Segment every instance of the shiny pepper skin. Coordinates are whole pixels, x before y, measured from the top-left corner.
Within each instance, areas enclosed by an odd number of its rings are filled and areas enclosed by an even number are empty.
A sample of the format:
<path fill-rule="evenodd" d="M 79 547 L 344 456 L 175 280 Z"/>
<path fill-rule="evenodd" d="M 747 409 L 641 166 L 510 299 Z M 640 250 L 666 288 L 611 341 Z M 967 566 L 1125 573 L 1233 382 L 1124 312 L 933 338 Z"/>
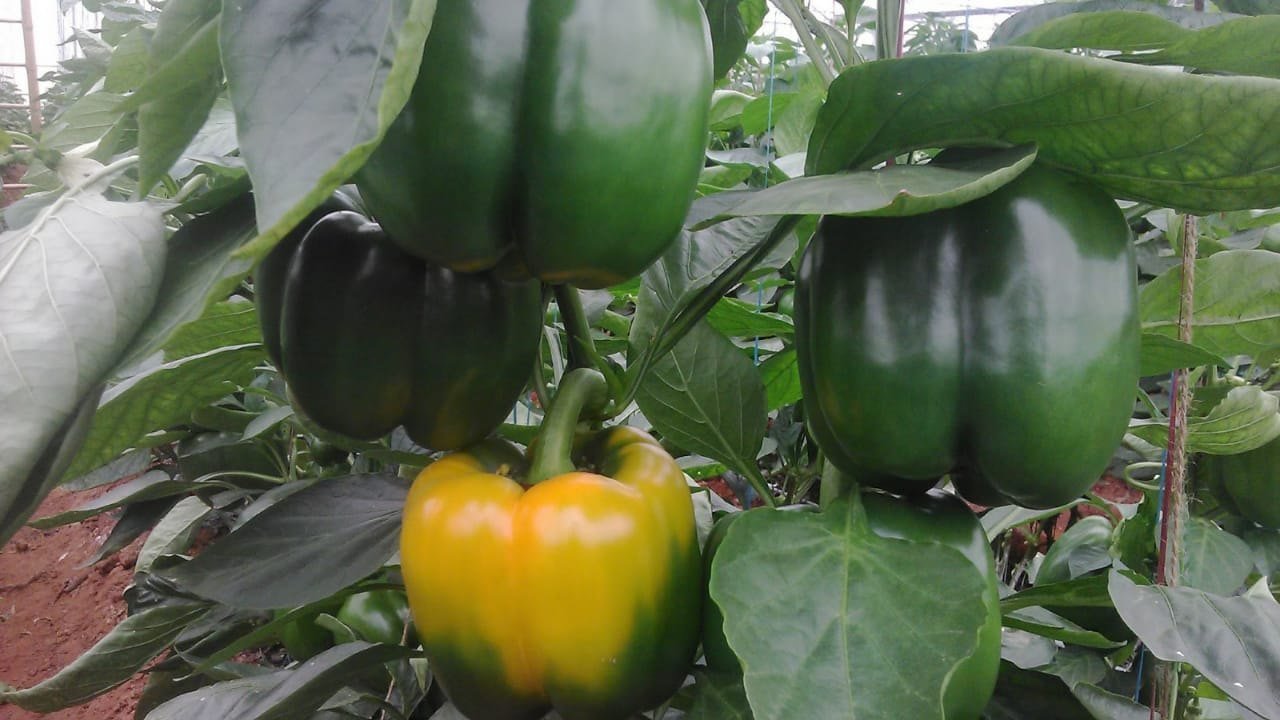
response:
<path fill-rule="evenodd" d="M 597 472 L 578 471 L 555 476 L 526 489 L 507 475 L 523 462 L 515 450 L 487 445 L 447 456 L 427 467 L 415 480 L 406 502 L 401 541 L 402 572 L 416 627 L 433 672 L 456 707 L 473 720 L 535 720 L 553 708 L 566 720 L 621 720 L 664 701 L 678 689 L 689 670 L 696 647 L 701 606 L 701 567 L 689 490 L 676 463 L 648 434 L 626 427 L 603 431 L 586 446 L 582 459 Z"/>
<path fill-rule="evenodd" d="M 414 442 L 435 450 L 455 449 L 483 439 L 503 421 L 523 389 L 537 352 L 542 320 L 541 289 L 535 281 L 505 282 L 486 274 L 464 275 L 428 264 L 401 251 L 378 226 L 355 212 L 338 210 L 306 223 L 274 248 L 255 273 L 256 300 L 266 351 L 287 381 L 295 406 L 323 429 L 357 439 L 377 439 L 402 424 Z"/>
<path fill-rule="evenodd" d="M 712 84 L 711 51 L 707 24 L 699 0 L 439 0 L 412 97 L 355 180 L 375 217 L 405 250 L 445 267 L 470 273 L 502 263 L 520 267 L 545 282 L 599 289 L 637 275 L 667 248 L 681 229 L 703 162 Z"/>
<path fill-rule="evenodd" d="M 1059 506 L 1079 496 L 1099 478 L 1123 435 L 1131 413 L 1140 365 L 1135 263 L 1127 221 L 1111 198 L 1088 183 L 1036 165 L 1018 178 L 988 196 L 956 208 L 905 218 L 824 218 L 806 252 L 798 275 L 795 325 L 800 373 L 810 428 L 830 462 L 862 483 L 896 492 L 923 492 L 947 474 L 964 498 L 983 505 Z"/>

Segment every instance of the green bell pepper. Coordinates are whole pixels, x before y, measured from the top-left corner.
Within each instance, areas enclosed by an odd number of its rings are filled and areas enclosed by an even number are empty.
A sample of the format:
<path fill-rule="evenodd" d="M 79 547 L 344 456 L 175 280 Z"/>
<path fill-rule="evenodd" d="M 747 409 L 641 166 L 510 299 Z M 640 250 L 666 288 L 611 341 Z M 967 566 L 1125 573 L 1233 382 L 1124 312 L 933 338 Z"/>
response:
<path fill-rule="evenodd" d="M 460 448 L 484 437 L 502 422 L 527 383 L 541 337 L 542 307 L 540 286 L 535 281 L 505 282 L 489 274 L 465 275 L 428 264 L 400 250 L 375 223 L 354 212 L 337 210 L 292 233 L 261 263 L 254 277 L 258 313 L 268 354 L 288 383 L 295 407 L 324 430 L 359 439 L 376 439 L 402 424 L 411 438 L 421 446 L 441 450 Z"/>
<path fill-rule="evenodd" d="M 455 270 L 472 272 L 508 262 L 547 282 L 597 288 L 619 283 L 639 273 L 665 250 L 678 234 L 692 199 L 704 155 L 712 83 L 711 50 L 707 23 L 698 0 L 439 0 L 412 97 L 355 180 L 370 209 L 396 242 L 409 252 Z"/>
<path fill-rule="evenodd" d="M 1035 165 L 1018 178 L 988 196 L 956 208 L 903 218 L 824 217 L 798 272 L 795 326 L 799 368 L 811 432 L 829 460 L 861 483 L 901 493 L 926 491 L 947 473 L 964 498 L 983 505 L 1015 504 L 1040 508 L 1062 505 L 1088 490 L 1104 470 L 1127 427 L 1140 368 L 1135 261 L 1126 220 L 1111 198 L 1087 182 Z"/>
<path fill-rule="evenodd" d="M 1197 476 L 1209 479 L 1212 487 L 1225 497 L 1227 507 L 1249 520 L 1270 529 L 1280 529 L 1280 439 L 1276 439 L 1256 449 L 1235 455 L 1203 455 L 1200 460 Z"/>

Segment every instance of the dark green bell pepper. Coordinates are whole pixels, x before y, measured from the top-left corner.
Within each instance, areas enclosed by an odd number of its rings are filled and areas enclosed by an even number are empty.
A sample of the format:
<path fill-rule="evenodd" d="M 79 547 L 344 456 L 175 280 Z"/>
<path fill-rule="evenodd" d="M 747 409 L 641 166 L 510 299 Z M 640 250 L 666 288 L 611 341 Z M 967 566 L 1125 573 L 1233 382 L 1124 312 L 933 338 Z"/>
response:
<path fill-rule="evenodd" d="M 502 261 L 521 266 L 543 281 L 596 288 L 619 283 L 639 273 L 665 250 L 678 233 L 692 199 L 704 156 L 711 89 L 711 51 L 707 23 L 698 0 L 439 0 L 412 97 L 356 180 L 370 209 L 396 242 L 413 254 L 458 271 L 481 271 Z"/>
<path fill-rule="evenodd" d="M 1202 455 L 1196 475 L 1210 480 L 1212 486 L 1225 496 L 1227 507 L 1249 520 L 1270 529 L 1280 529 L 1280 439 L 1276 439 L 1256 449 L 1233 455 Z"/>
<path fill-rule="evenodd" d="M 1035 165 L 1018 178 L 988 196 L 956 208 L 905 218 L 825 217 L 805 253 L 798 275 L 795 324 L 799 367 L 810 429 L 829 461 L 864 484 L 904 493 L 927 490 L 947 473 L 963 497 L 983 505 L 1013 504 L 1041 508 L 1059 506 L 1079 496 L 1099 478 L 1123 435 L 1131 413 L 1140 365 L 1135 261 L 1126 220 L 1111 198 L 1087 182 Z"/>
<path fill-rule="evenodd" d="M 505 282 L 487 274 L 464 275 L 428 264 L 400 250 L 375 223 L 352 211 L 337 211 L 290 235 L 274 249 L 254 274 L 258 312 L 268 354 L 287 380 L 296 407 L 323 429 L 353 438 L 374 440 L 402 424 L 411 438 L 420 445 L 437 450 L 456 449 L 480 440 L 500 424 L 525 386 L 536 355 L 542 323 L 541 289 L 535 281 Z"/>

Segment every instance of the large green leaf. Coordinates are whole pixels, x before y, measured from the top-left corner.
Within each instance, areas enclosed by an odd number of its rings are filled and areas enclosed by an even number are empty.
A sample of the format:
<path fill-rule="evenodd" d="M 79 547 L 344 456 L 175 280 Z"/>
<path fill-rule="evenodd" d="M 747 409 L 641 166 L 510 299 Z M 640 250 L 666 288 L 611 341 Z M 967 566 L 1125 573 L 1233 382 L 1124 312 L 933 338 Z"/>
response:
<path fill-rule="evenodd" d="M 192 560 L 169 573 L 181 586 L 198 594 L 238 608 L 265 609 L 297 606 L 326 597 L 375 571 L 393 555 L 398 545 L 401 514 L 409 484 L 396 476 L 382 474 L 327 479 L 295 493 L 270 506 Z"/>
<path fill-rule="evenodd" d="M 129 617 L 114 628 L 91 648 L 53 676 L 30 688 L 12 691 L 0 691 L 0 704 L 10 703 L 34 712 L 45 713 L 83 703 L 124 682 L 165 649 L 187 625 L 208 611 L 206 604 L 187 601 L 154 607 Z"/>
<path fill-rule="evenodd" d="M 846 499 L 834 503 L 821 514 L 757 510 L 746 513 L 730 527 L 711 571 L 710 595 L 723 611 L 727 642 L 743 664 L 746 693 L 756 718 L 857 718 L 861 720 L 942 720 L 941 697 L 952 669 L 974 651 L 984 615 L 981 574 L 958 551 L 938 545 L 882 538 L 871 533 L 859 505 Z"/>
<path fill-rule="evenodd" d="M 382 664 L 406 656 L 410 651 L 400 646 L 378 645 L 357 641 L 334 647 L 293 668 L 219 683 L 190 692 L 168 701 L 151 711 L 147 716 L 148 720 L 289 720 L 295 718 L 310 718 L 330 698 L 364 672 L 372 670 L 380 672 Z"/>
<path fill-rule="evenodd" d="M 1033 163 L 1037 154 L 1032 146 L 1022 146 L 955 163 L 932 163 L 925 165 L 897 165 L 874 171 L 860 171 L 797 178 L 762 190 L 731 190 L 700 198 L 691 210 L 690 221 L 693 228 L 702 227 L 731 217 L 781 215 L 836 215 L 895 216 L 916 215 L 963 204 L 988 194 L 1017 177 Z"/>
<path fill-rule="evenodd" d="M 689 720 L 753 720 L 741 677 L 731 673 L 698 674 L 693 703 L 686 717 Z"/>
<path fill-rule="evenodd" d="M 1280 717 L 1280 605 L 1270 598 L 1225 597 L 1187 588 L 1173 588 L 1137 585 L 1114 570 L 1110 577 L 1109 592 L 1122 618 L 1156 657 L 1167 661 L 1188 663 L 1235 700 L 1257 714 L 1269 718 Z"/>
<path fill-rule="evenodd" d="M 1120 55 L 1112 55 L 1110 59 L 1150 65 L 1180 65 L 1207 71 L 1280 78 L 1280 16 L 1244 17 L 1195 30 L 1147 12 L 1127 11 L 1106 12 L 1074 14 L 1054 20 L 1015 40 L 1013 44 L 1058 49 L 1083 48 L 1125 51 Z"/>
<path fill-rule="evenodd" d="M 150 44 L 150 64 L 153 70 L 142 86 L 126 103 L 138 105 L 139 149 L 141 157 L 139 188 L 145 194 L 167 173 L 202 127 L 221 89 L 223 73 L 219 55 L 218 26 L 219 3 L 211 3 L 204 0 L 170 0 L 165 6 L 157 22 L 155 35 Z"/>
<path fill-rule="evenodd" d="M 246 257 L 259 258 L 363 164 L 407 100 L 417 75 L 436 0 L 391 0 L 373 3 L 352 3 L 345 0 L 246 0 L 224 4 L 220 29 L 221 55 L 236 116 L 240 148 L 255 189 L 259 237 L 241 251 Z M 430 162 L 431 158 L 405 158 L 406 162 Z M 446 67 L 427 71 L 449 72 Z"/>
<path fill-rule="evenodd" d="M 1170 7 L 1140 0 L 1087 0 L 1083 2 L 1052 2 L 1025 8 L 1006 19 L 993 33 L 990 42 L 992 46 L 1008 45 L 1015 42 L 1034 30 L 1053 20 L 1075 14 L 1088 15 L 1112 11 L 1125 11 L 1146 13 L 1188 28 L 1200 28 L 1220 23 L 1237 16 L 1227 14 L 1198 12 L 1189 7 Z"/>
<path fill-rule="evenodd" d="M 1188 418 L 1187 451 L 1226 455 L 1242 453 L 1259 447 L 1280 436 L 1280 398 L 1253 384 L 1232 388 L 1215 403 L 1210 406 L 1205 414 L 1192 416 Z M 1168 420 L 1132 420 L 1128 431 L 1153 445 L 1164 446 L 1168 442 Z"/>
<path fill-rule="evenodd" d="M 1212 353 L 1226 357 L 1240 354 L 1255 355 L 1280 347 L 1280 254 L 1262 250 L 1235 250 L 1220 252 L 1195 262 L 1193 341 L 1195 345 Z M 1140 293 L 1140 316 L 1144 332 L 1176 337 L 1181 297 L 1182 271 L 1180 266 L 1167 271 L 1144 286 Z"/>
<path fill-rule="evenodd" d="M 698 323 L 667 355 L 657 361 L 641 383 L 636 399 L 645 416 L 663 436 L 684 449 L 716 460 L 745 475 L 755 474 L 755 460 L 764 436 L 767 421 L 766 392 L 761 376 L 750 360 L 722 335 L 705 323 Z"/>
<path fill-rule="evenodd" d="M 1215 524 L 1202 518 L 1189 518 L 1184 526 L 1180 556 L 1179 577 L 1182 585 L 1218 595 L 1229 595 L 1235 593 L 1243 584 L 1253 568 L 1253 560 L 1249 546 L 1241 539 L 1224 531 Z"/>
<path fill-rule="evenodd" d="M 1171 337 L 1151 332 L 1143 332 L 1141 342 L 1141 365 L 1140 374 L 1144 377 L 1166 374 L 1176 369 L 1203 366 L 1229 367 L 1230 363 L 1219 355 L 1208 351 L 1192 343 L 1184 343 Z"/>
<path fill-rule="evenodd" d="M 826 174 L 871 166 L 905 150 L 961 144 L 1015 145 L 1035 142 L 1042 162 L 1090 177 L 1115 196 L 1199 213 L 1280 205 L 1280 134 L 1273 133 L 1269 120 L 1280 113 L 1280 79 L 1192 75 L 1033 48 L 1002 48 L 986 52 L 915 57 L 863 64 L 844 71 L 833 84 L 808 148 L 807 174 Z"/>
<path fill-rule="evenodd" d="M 72 189 L 42 211 L 31 225 L 0 234 L 0 428 L 0 544 L 6 541 L 41 501 L 56 478 L 40 477 L 39 466 L 48 466 L 67 433 L 91 390 L 101 383 L 152 308 L 165 259 L 164 226 L 159 208 L 147 203 L 111 203 L 94 188 Z"/>
<path fill-rule="evenodd" d="M 140 373 L 105 392 L 88 438 L 67 474 L 68 478 L 82 475 L 108 462 L 155 430 L 189 421 L 191 412 L 245 386 L 252 380 L 254 368 L 265 359 L 261 345 L 254 344 L 228 347 L 172 361 Z"/>
<path fill-rule="evenodd" d="M 760 29 L 767 11 L 765 0 L 701 0 L 709 22 L 713 51 L 714 77 L 718 80 L 724 77 L 743 54 L 752 36 Z"/>

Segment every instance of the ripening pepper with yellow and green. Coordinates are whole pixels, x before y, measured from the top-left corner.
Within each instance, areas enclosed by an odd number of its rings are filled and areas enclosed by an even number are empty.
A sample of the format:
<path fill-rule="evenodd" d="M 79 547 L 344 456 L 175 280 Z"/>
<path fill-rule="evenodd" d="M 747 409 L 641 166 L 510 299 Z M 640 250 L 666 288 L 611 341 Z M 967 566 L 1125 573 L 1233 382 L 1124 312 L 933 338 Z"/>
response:
<path fill-rule="evenodd" d="M 616 427 L 575 438 L 580 407 L 603 404 L 606 383 L 595 370 L 575 370 L 565 377 L 533 450 L 531 466 L 513 447 L 495 440 L 432 462 L 414 481 L 405 505 L 400 548 L 402 574 L 419 637 L 434 674 L 454 705 L 471 720 L 536 720 L 553 708 L 566 720 L 622 720 L 662 702 L 678 690 L 688 672 L 697 646 L 701 607 L 701 563 L 690 495 L 681 467 L 654 439 L 636 428 Z"/>

